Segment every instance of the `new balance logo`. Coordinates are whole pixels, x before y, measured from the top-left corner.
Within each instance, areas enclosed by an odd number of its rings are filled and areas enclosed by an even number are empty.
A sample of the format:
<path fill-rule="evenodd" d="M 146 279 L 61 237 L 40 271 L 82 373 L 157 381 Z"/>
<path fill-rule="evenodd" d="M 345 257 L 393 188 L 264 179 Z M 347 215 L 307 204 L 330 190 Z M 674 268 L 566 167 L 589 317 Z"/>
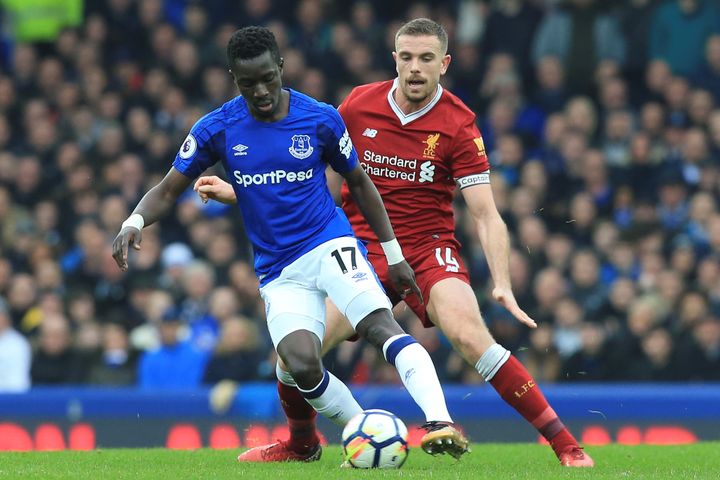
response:
<path fill-rule="evenodd" d="M 363 133 L 362 135 L 371 138 L 375 138 L 378 132 L 377 130 L 369 128 L 366 128 Z"/>
<path fill-rule="evenodd" d="M 247 152 L 248 146 L 240 144 L 239 144 L 231 148 L 235 151 L 234 156 L 243 156 L 247 155 Z"/>

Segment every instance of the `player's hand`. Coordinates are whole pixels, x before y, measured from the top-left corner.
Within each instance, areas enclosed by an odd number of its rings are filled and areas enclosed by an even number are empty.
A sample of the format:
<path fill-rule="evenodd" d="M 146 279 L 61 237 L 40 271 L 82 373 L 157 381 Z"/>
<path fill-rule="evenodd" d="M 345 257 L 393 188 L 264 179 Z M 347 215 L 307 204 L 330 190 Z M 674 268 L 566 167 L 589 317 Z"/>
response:
<path fill-rule="evenodd" d="M 403 299 L 410 294 L 415 294 L 420 302 L 420 304 L 424 304 L 422 293 L 416 282 L 414 272 L 407 262 L 404 259 L 402 262 L 388 266 L 388 273 L 392 283 Z"/>
<path fill-rule="evenodd" d="M 525 312 L 520 308 L 511 290 L 502 288 L 493 288 L 492 295 L 494 299 L 505 307 L 517 320 L 531 328 L 536 328 L 537 326 L 536 322 Z"/>
<path fill-rule="evenodd" d="M 122 271 L 126 271 L 128 268 L 128 253 L 131 246 L 136 250 L 140 250 L 140 246 L 142 239 L 142 234 L 140 230 L 134 227 L 128 226 L 120 231 L 113 242 L 112 251 L 112 255 L 117 264 Z"/>
<path fill-rule="evenodd" d="M 216 176 L 201 176 L 195 183 L 193 189 L 197 192 L 203 203 L 207 203 L 211 199 L 226 204 L 237 204 L 237 199 L 235 193 L 231 185 L 223 180 Z"/>

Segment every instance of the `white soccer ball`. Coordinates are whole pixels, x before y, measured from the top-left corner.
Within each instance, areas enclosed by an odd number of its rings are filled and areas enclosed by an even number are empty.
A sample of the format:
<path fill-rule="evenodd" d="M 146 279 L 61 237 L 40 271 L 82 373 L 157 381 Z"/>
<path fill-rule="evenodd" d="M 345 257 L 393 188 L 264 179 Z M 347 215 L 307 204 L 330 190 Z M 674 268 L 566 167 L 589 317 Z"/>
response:
<path fill-rule="evenodd" d="M 354 468 L 400 468 L 408 457 L 407 428 L 403 422 L 391 412 L 378 409 L 371 409 L 354 416 L 346 425 L 342 433 L 342 444 L 345 458 Z"/>

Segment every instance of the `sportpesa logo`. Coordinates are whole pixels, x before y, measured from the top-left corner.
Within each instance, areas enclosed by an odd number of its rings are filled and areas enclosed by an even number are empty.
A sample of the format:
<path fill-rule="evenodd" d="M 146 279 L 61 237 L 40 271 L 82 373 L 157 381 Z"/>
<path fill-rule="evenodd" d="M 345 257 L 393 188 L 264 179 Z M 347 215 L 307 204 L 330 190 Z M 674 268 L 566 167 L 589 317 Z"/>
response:
<path fill-rule="evenodd" d="M 305 171 L 291 172 L 283 170 L 276 170 L 266 173 L 250 175 L 248 174 L 243 174 L 238 170 L 233 171 L 236 182 L 244 187 L 248 187 L 252 185 L 274 185 L 286 181 L 290 183 L 306 181 L 313 177 L 313 170 L 312 168 Z"/>

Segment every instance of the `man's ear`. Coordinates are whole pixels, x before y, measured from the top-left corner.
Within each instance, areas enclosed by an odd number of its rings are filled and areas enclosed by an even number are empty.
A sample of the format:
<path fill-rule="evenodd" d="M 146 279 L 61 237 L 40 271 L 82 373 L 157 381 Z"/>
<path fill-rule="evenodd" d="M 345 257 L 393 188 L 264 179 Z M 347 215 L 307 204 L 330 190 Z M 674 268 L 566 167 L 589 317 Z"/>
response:
<path fill-rule="evenodd" d="M 282 57 L 280 57 L 278 64 L 279 68 L 282 70 L 284 63 L 284 58 Z"/>
<path fill-rule="evenodd" d="M 447 71 L 451 61 L 451 55 L 447 54 L 443 57 L 443 58 L 441 62 L 442 66 L 441 67 L 441 75 L 444 75 Z"/>

